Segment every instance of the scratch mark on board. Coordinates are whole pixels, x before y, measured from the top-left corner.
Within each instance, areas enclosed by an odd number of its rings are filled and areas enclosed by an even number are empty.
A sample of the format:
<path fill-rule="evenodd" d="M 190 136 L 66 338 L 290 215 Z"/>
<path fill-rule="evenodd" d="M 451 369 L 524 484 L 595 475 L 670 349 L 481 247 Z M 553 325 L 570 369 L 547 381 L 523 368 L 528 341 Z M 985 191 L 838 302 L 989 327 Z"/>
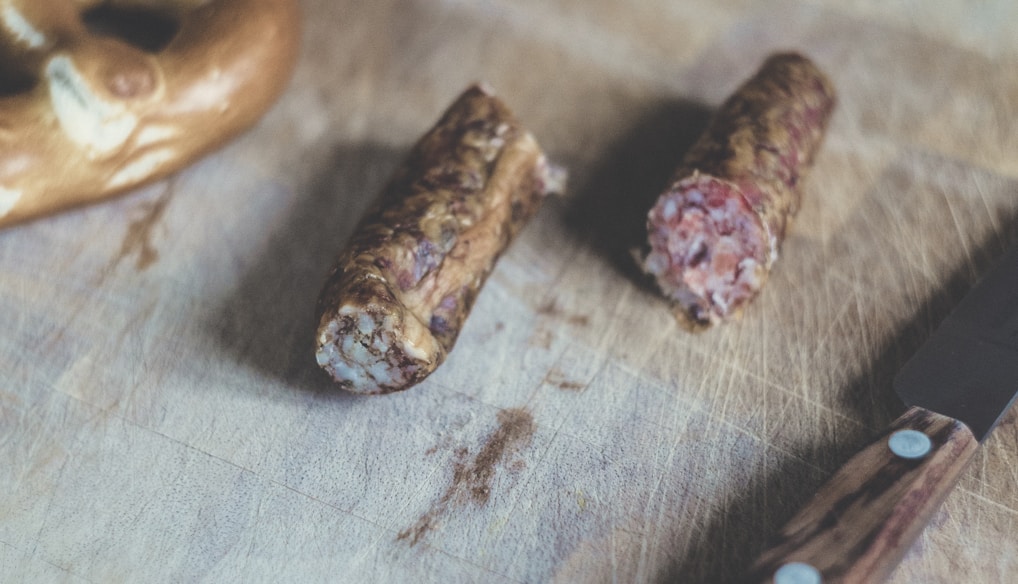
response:
<path fill-rule="evenodd" d="M 531 413 L 523 409 L 506 409 L 498 412 L 497 418 L 499 426 L 488 438 L 472 460 L 468 460 L 470 451 L 466 448 L 458 448 L 455 453 L 452 482 L 440 498 L 414 524 L 397 535 L 397 540 L 409 540 L 410 546 L 416 545 L 452 507 L 470 505 L 483 506 L 489 501 L 495 476 L 499 466 L 512 454 L 528 446 L 532 440 L 536 427 Z M 519 471 L 514 464 L 509 470 Z"/>

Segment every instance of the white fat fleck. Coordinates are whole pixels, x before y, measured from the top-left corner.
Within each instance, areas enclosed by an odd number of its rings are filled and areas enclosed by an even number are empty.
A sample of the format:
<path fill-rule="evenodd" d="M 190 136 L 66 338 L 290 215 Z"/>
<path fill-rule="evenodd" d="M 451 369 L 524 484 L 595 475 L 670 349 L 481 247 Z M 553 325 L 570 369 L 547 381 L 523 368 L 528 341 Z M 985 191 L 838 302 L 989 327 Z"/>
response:
<path fill-rule="evenodd" d="M 758 263 L 755 259 L 749 258 L 745 258 L 738 264 L 741 271 L 740 281 L 744 282 L 749 285 L 751 289 L 755 290 L 759 289 L 761 285 L 760 278 L 761 271 Z"/>
<path fill-rule="evenodd" d="M 663 274 L 668 269 L 668 260 L 664 255 L 658 252 L 652 252 L 647 257 L 645 261 L 645 269 L 652 274 L 657 275 Z"/>
<path fill-rule="evenodd" d="M 352 383 L 354 387 L 361 387 L 364 383 L 365 379 L 361 369 L 353 367 L 340 360 L 334 361 L 334 367 L 335 377 L 338 379 L 348 381 Z"/>
<path fill-rule="evenodd" d="M 22 195 L 22 192 L 8 189 L 0 187 L 0 217 L 6 216 L 16 206 Z"/>
<path fill-rule="evenodd" d="M 698 233 L 688 246 L 688 257 L 687 261 L 691 261 L 696 255 L 702 251 L 706 239 L 705 235 L 701 233 Z"/>
<path fill-rule="evenodd" d="M 409 356 L 417 360 L 424 361 L 428 360 L 428 353 L 423 349 L 416 346 L 409 341 L 403 341 L 403 351 Z"/>
<path fill-rule="evenodd" d="M 495 160 L 505 144 L 505 140 L 500 137 L 495 137 L 490 140 L 487 145 L 483 148 L 484 152 L 483 154 L 486 161 L 491 162 Z"/>
<path fill-rule="evenodd" d="M 108 181 L 107 186 L 111 188 L 116 188 L 137 183 L 145 179 L 158 169 L 161 165 L 170 160 L 175 156 L 175 152 L 168 150 L 158 150 L 144 155 L 135 161 L 122 168 Z"/>
<path fill-rule="evenodd" d="M 722 314 L 727 313 L 729 308 L 728 304 L 719 292 L 714 292 L 711 296 L 712 301 L 719 309 Z"/>
<path fill-rule="evenodd" d="M 46 68 L 46 77 L 48 81 L 53 108 L 64 131 L 72 140 L 101 154 L 110 152 L 124 144 L 137 125 L 137 118 L 121 105 L 104 101 L 94 94 L 69 57 L 64 55 L 59 55 L 51 59 Z"/>
<path fill-rule="evenodd" d="M 704 200 L 704 194 L 698 190 L 694 189 L 686 192 L 686 199 L 690 202 L 696 204 L 702 204 Z"/>
<path fill-rule="evenodd" d="M 402 380 L 402 375 L 398 378 L 393 375 L 397 370 L 384 361 L 377 361 L 367 369 L 366 373 L 380 385 L 390 386 L 399 384 Z"/>
<path fill-rule="evenodd" d="M 372 391 L 377 387 L 399 387 L 405 384 L 406 377 L 403 371 L 386 360 L 385 356 L 377 356 L 378 351 L 384 354 L 393 341 L 393 320 L 391 316 L 382 317 L 381 324 L 357 306 L 344 305 L 337 312 L 338 318 L 331 320 L 319 334 L 319 347 L 316 353 L 316 361 L 331 373 L 335 379 L 348 383 L 353 391 Z M 399 343 L 408 356 L 421 360 L 427 360 L 428 354 L 408 340 Z M 357 331 L 351 334 L 339 334 L 339 321 L 356 323 Z"/>
<path fill-rule="evenodd" d="M 14 36 L 16 40 L 23 43 L 29 48 L 36 49 L 43 47 L 46 42 L 45 36 L 38 30 L 13 6 L 8 3 L 3 9 L 1 16 L 4 25 Z"/>
<path fill-rule="evenodd" d="M 354 345 L 356 342 L 354 338 L 350 335 L 346 335 L 341 338 L 341 342 L 337 345 L 341 353 L 348 355 L 353 349 Z"/>
<path fill-rule="evenodd" d="M 316 353 L 316 360 L 319 366 L 325 366 L 333 360 L 330 356 L 330 353 L 334 353 L 334 350 L 330 350 L 332 347 L 322 346 Z"/>
<path fill-rule="evenodd" d="M 316 360 L 320 366 L 330 368 L 335 378 L 339 380 L 349 381 L 357 385 L 362 382 L 363 376 L 359 369 L 352 367 L 343 359 L 334 343 L 329 342 L 322 344 L 316 353 Z"/>
<path fill-rule="evenodd" d="M 358 320 L 358 327 L 361 333 L 365 335 L 369 335 L 373 334 L 375 321 L 367 314 L 360 314 Z"/>
<path fill-rule="evenodd" d="M 332 320 L 327 323 L 324 331 L 322 331 L 319 337 L 319 343 L 324 344 L 328 342 L 328 341 L 335 336 L 339 329 L 338 322 Z"/>
<path fill-rule="evenodd" d="M 361 343 L 358 342 L 354 344 L 352 353 L 348 353 L 347 356 L 356 362 L 361 363 L 373 362 L 375 359 L 368 347 Z"/>
<path fill-rule="evenodd" d="M 173 128 L 168 126 L 148 126 L 140 130 L 136 138 L 136 144 L 140 147 L 167 140 L 173 138 L 177 135 L 177 131 Z"/>
<path fill-rule="evenodd" d="M 678 213 L 678 207 L 677 203 L 674 199 L 670 198 L 665 202 L 663 209 L 663 216 L 666 221 L 670 221 L 676 217 Z"/>

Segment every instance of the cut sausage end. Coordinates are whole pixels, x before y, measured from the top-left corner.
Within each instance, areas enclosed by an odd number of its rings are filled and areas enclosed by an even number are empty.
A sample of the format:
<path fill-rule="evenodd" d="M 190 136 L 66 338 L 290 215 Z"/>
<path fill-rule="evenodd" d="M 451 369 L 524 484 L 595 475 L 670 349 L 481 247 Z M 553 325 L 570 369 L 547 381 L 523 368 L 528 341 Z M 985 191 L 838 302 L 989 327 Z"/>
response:
<path fill-rule="evenodd" d="M 678 319 L 696 330 L 738 315 L 764 284 L 802 196 L 802 179 L 811 165 L 835 103 L 834 89 L 824 75 L 809 59 L 797 54 L 776 54 L 767 59 L 759 71 L 724 102 L 702 135 L 686 154 L 669 189 L 663 194 L 648 216 L 649 253 L 644 259 L 644 269 L 655 276 L 660 289 L 676 304 Z"/>
<path fill-rule="evenodd" d="M 738 314 L 742 308 L 763 286 L 772 256 L 772 239 L 758 213 L 753 210 L 744 194 L 735 185 L 709 176 L 696 175 L 678 183 L 660 197 L 648 215 L 648 229 L 650 250 L 643 263 L 644 270 L 655 277 L 662 292 L 679 306 L 678 316 L 694 328 L 709 326 Z"/>
<path fill-rule="evenodd" d="M 319 365 L 345 390 L 361 394 L 384 394 L 406 389 L 422 381 L 442 363 L 453 345 L 475 292 L 516 230 L 512 225 L 520 224 L 536 210 L 541 198 L 564 190 L 567 177 L 565 170 L 548 162 L 531 136 L 527 133 L 500 154 L 499 163 L 485 191 L 486 208 L 474 220 L 472 226 L 449 238 L 450 247 L 446 251 L 431 245 L 427 254 L 409 252 L 401 247 L 398 261 L 382 262 L 389 267 L 383 271 L 373 264 L 361 268 L 364 274 L 374 275 L 352 280 L 338 309 L 324 312 L 318 332 L 316 358 Z M 424 266 L 421 257 L 432 259 L 435 265 Z M 393 266 L 407 266 L 412 269 L 397 272 Z M 513 202 L 532 199 L 531 203 Z"/>
<path fill-rule="evenodd" d="M 319 365 L 346 391 L 363 394 L 382 394 L 400 390 L 419 381 L 431 373 L 444 358 L 444 353 L 429 331 L 413 318 L 401 321 L 396 315 L 403 313 L 350 304 L 342 306 L 332 318 L 323 320 L 318 332 L 316 358 Z"/>
<path fill-rule="evenodd" d="M 316 360 L 345 390 L 363 394 L 381 394 L 408 389 L 425 379 L 442 363 L 453 347 L 477 295 L 501 254 L 537 210 L 547 195 L 565 188 L 566 171 L 548 161 L 533 136 L 522 128 L 503 103 L 482 87 L 471 87 L 449 108 L 435 127 L 422 137 L 384 192 L 377 206 L 364 218 L 340 256 L 320 296 Z"/>

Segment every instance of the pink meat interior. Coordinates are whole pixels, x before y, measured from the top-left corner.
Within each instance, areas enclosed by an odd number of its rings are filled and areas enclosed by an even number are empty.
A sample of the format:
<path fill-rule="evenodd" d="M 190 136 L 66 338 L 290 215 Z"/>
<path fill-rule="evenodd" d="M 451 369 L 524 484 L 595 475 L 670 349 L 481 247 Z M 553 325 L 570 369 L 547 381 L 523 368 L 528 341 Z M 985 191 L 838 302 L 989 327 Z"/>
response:
<path fill-rule="evenodd" d="M 648 218 L 650 252 L 645 261 L 645 270 L 656 277 L 662 291 L 683 306 L 690 317 L 697 322 L 716 322 L 730 315 L 752 298 L 763 283 L 769 243 L 769 237 L 758 215 L 752 210 L 743 194 L 733 185 L 710 177 L 701 176 L 684 181 L 660 197 Z"/>

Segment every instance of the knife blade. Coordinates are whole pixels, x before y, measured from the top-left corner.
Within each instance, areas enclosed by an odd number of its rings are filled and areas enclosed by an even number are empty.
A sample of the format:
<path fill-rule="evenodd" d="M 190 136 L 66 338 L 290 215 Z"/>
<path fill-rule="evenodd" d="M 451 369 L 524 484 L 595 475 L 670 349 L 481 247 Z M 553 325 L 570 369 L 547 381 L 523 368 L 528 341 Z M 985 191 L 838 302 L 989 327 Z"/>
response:
<path fill-rule="evenodd" d="M 1018 394 L 1018 245 L 1014 246 L 977 283 L 894 378 L 894 390 L 909 408 L 875 440 L 843 465 L 780 532 L 772 544 L 752 566 L 745 581 L 779 584 L 820 584 L 885 581 L 957 481 L 978 448 L 1009 409 Z"/>

